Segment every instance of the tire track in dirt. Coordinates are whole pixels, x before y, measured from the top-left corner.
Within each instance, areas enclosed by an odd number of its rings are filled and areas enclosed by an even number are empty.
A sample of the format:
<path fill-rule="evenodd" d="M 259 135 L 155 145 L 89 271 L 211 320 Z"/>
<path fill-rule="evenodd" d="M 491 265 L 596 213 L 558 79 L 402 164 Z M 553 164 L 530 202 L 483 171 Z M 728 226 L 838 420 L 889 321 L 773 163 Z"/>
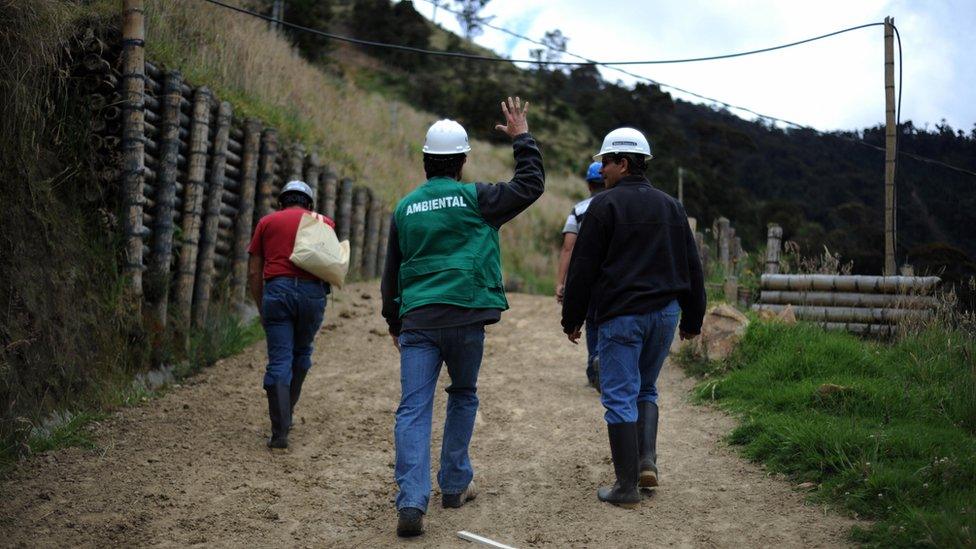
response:
<path fill-rule="evenodd" d="M 481 404 L 471 451 L 480 496 L 460 510 L 441 510 L 436 487 L 427 519 L 428 533 L 418 540 L 399 541 L 395 535 L 392 426 L 399 395 L 398 359 L 380 316 L 376 284 L 356 284 L 331 299 L 287 451 L 272 453 L 263 446 L 268 426 L 266 402 L 260 386 L 264 362 L 264 343 L 223 361 L 160 398 L 119 412 L 95 428 L 99 450 L 67 449 L 29 458 L 0 487 L 1 546 L 295 546 L 299 547 L 466 546 L 454 533 L 466 529 L 514 546 L 632 547 L 843 546 L 852 521 L 807 503 L 787 483 L 742 460 L 720 440 L 735 424 L 720 412 L 686 402 L 693 383 L 675 367 L 666 365 L 661 379 L 660 488 L 632 512 L 597 502 L 595 488 L 613 475 L 598 395 L 584 384 L 584 349 L 567 343 L 558 326 L 558 309 L 552 298 L 515 294 L 501 324 L 489 327 L 479 390 Z M 439 389 L 435 409 L 434 468 L 437 462 L 446 393 Z"/>

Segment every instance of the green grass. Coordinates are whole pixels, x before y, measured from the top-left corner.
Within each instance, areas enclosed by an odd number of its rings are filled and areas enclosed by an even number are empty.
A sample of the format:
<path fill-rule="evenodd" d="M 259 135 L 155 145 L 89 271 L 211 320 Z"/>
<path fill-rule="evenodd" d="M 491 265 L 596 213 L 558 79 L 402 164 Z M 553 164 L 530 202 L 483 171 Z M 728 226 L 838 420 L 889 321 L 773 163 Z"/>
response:
<path fill-rule="evenodd" d="M 692 372 L 705 378 L 696 389 L 697 400 L 713 401 L 743 420 L 728 438 L 750 458 L 764 463 L 772 470 L 788 474 L 798 482 L 815 482 L 820 486 L 813 496 L 821 501 L 838 503 L 856 516 L 874 521 L 872 526 L 852 530 L 852 539 L 873 546 L 918 546 L 965 547 L 976 543 L 976 339 L 961 333 L 933 330 L 890 345 L 868 342 L 843 333 L 827 333 L 814 326 L 753 322 L 737 351 L 724 363 L 707 363 L 683 354 L 679 359 Z"/>

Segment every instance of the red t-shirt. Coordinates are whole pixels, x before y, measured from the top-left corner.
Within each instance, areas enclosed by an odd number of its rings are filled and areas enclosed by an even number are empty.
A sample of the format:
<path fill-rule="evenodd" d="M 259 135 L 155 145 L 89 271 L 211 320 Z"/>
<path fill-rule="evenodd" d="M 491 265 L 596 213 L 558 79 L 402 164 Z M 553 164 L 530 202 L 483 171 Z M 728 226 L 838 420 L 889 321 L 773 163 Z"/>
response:
<path fill-rule="evenodd" d="M 289 259 L 293 251 L 299 225 L 303 215 L 310 212 L 300 207 L 292 207 L 269 214 L 259 220 L 248 249 L 249 254 L 264 258 L 263 276 L 265 280 L 276 277 L 283 276 L 313 279 L 318 278 L 296 266 Z M 334 220 L 324 216 L 320 216 L 330 227 L 335 228 Z"/>

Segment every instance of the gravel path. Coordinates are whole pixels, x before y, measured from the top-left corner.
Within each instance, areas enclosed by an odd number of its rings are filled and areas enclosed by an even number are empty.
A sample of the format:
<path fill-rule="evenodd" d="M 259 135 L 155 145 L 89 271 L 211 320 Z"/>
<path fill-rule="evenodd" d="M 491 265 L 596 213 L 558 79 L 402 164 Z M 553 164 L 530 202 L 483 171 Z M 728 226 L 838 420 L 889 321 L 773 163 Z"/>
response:
<path fill-rule="evenodd" d="M 27 459 L 0 487 L 0 546 L 296 546 L 300 547 L 471 546 L 455 537 L 458 530 L 468 530 L 513 546 L 634 547 L 843 546 L 852 521 L 809 504 L 786 482 L 741 459 L 720 440 L 735 424 L 720 412 L 686 402 L 693 383 L 676 367 L 666 366 L 661 379 L 660 487 L 632 512 L 597 502 L 595 488 L 613 475 L 598 395 L 584 384 L 584 350 L 567 342 L 558 327 L 558 308 L 551 298 L 515 294 L 501 324 L 489 328 L 479 391 L 481 406 L 471 449 L 480 497 L 459 510 L 441 510 L 436 492 L 427 518 L 427 535 L 405 542 L 395 537 L 392 427 L 399 394 L 398 359 L 380 316 L 377 286 L 359 283 L 330 302 L 288 451 L 272 453 L 263 446 L 268 426 L 266 402 L 260 385 L 264 361 L 264 343 L 223 361 L 160 398 L 121 411 L 94 428 L 99 450 L 66 449 Z M 435 410 L 435 469 L 446 393 L 439 390 Z"/>

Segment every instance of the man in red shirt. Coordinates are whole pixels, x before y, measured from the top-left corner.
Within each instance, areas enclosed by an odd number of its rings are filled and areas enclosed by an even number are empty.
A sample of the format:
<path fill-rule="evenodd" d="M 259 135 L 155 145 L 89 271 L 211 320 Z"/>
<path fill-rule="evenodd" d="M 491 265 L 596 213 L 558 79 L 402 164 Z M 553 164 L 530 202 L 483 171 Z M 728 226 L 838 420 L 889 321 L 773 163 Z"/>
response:
<path fill-rule="evenodd" d="M 322 323 L 327 296 L 330 292 L 330 285 L 294 265 L 290 260 L 302 216 L 311 212 L 314 199 L 312 189 L 303 181 L 290 181 L 282 190 L 278 198 L 280 210 L 262 218 L 255 229 L 248 251 L 250 255 L 248 271 L 250 293 L 259 310 L 267 341 L 268 363 L 263 382 L 267 395 L 272 434 L 267 444 L 269 448 L 288 448 L 287 436 L 292 425 L 292 413 L 299 398 L 303 382 L 311 365 L 314 337 Z M 322 220 L 334 228 L 334 221 L 322 215 Z"/>

